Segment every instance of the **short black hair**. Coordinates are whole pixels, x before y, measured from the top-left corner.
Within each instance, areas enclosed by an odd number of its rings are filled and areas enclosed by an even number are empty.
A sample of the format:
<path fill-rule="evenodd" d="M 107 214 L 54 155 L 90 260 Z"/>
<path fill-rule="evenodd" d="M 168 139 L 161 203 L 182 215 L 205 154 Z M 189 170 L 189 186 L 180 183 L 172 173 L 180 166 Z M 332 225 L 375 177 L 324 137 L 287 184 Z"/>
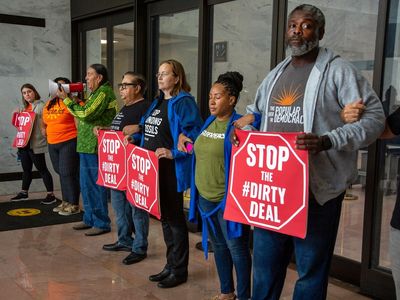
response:
<path fill-rule="evenodd" d="M 319 29 L 324 29 L 325 27 L 325 17 L 321 10 L 315 6 L 308 4 L 303 4 L 294 8 L 290 13 L 288 17 L 289 19 L 295 11 L 302 11 L 307 13 L 310 14 L 316 23 Z"/>

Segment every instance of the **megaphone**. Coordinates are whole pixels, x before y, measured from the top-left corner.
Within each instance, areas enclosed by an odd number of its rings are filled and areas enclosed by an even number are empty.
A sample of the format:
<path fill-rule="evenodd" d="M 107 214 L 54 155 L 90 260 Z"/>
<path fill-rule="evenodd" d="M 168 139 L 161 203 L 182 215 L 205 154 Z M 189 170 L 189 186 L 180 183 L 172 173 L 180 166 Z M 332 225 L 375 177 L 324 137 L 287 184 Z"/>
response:
<path fill-rule="evenodd" d="M 63 88 L 66 93 L 78 92 L 82 92 L 86 86 L 87 85 L 81 82 L 74 83 L 64 84 L 57 83 L 49 79 L 49 93 L 51 98 L 54 98 L 57 94 L 57 90 L 61 87 Z"/>

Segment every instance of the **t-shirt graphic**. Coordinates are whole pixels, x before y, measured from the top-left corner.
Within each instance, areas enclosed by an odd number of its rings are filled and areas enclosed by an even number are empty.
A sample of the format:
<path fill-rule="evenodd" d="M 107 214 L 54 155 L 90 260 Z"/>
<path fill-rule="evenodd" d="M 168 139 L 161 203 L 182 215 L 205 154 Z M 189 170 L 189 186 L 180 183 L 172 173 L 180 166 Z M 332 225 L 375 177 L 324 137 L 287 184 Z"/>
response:
<path fill-rule="evenodd" d="M 291 64 L 289 64 L 278 79 L 272 91 L 268 109 L 268 131 L 273 132 L 300 132 L 304 131 L 304 124 L 303 105 L 305 88 L 309 75 L 314 64 L 308 64 L 302 67 L 295 67 Z"/>
<path fill-rule="evenodd" d="M 169 124 L 168 115 L 168 104 L 169 100 L 161 100 L 160 102 L 151 113 L 149 117 L 145 120 L 144 127 L 144 142 L 143 147 L 149 150 L 154 151 L 158 148 L 163 148 L 172 149 L 173 143 L 172 137 Z"/>

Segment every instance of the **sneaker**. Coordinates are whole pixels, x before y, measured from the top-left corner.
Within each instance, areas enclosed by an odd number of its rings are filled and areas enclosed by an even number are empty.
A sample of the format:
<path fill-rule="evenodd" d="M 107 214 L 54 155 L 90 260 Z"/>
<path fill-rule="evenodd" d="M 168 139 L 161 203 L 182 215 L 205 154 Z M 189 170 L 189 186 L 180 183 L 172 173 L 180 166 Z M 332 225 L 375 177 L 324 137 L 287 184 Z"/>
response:
<path fill-rule="evenodd" d="M 92 228 L 91 226 L 86 224 L 82 221 L 76 224 L 72 227 L 75 230 L 83 230 L 87 229 Z"/>
<path fill-rule="evenodd" d="M 79 205 L 73 205 L 68 203 L 63 209 L 58 212 L 59 215 L 67 216 L 76 214 L 80 213 L 80 210 Z"/>
<path fill-rule="evenodd" d="M 64 206 L 65 208 L 68 203 L 69 202 L 63 201 L 62 201 L 60 205 L 59 205 L 54 208 L 53 207 L 53 212 L 58 212 L 62 210 L 63 210 Z"/>
<path fill-rule="evenodd" d="M 57 201 L 56 197 L 52 194 L 47 194 L 46 198 L 39 203 L 44 204 L 46 204 L 47 205 L 55 203 Z"/>
<path fill-rule="evenodd" d="M 28 193 L 26 192 L 22 192 L 22 191 L 20 192 L 15 196 L 10 199 L 12 201 L 17 201 L 28 200 Z"/>

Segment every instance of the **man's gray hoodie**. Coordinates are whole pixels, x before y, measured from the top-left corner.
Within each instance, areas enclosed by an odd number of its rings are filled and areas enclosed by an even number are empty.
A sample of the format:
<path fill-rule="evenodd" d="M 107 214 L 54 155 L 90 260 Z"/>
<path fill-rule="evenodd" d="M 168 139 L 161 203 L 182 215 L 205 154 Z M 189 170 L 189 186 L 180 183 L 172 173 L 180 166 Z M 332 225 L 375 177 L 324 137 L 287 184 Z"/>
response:
<path fill-rule="evenodd" d="M 368 82 L 358 71 L 354 66 L 326 48 L 320 48 L 317 59 L 308 79 L 304 95 L 303 109 L 304 113 L 304 131 L 308 133 L 314 133 L 318 135 L 328 135 L 332 143 L 332 148 L 327 151 L 322 151 L 317 154 L 309 154 L 309 178 L 310 188 L 316 199 L 321 205 L 343 193 L 349 185 L 353 183 L 357 177 L 357 150 L 367 146 L 376 140 L 384 130 L 385 122 L 385 117 L 381 103 L 379 99 Z M 268 131 L 268 124 L 266 120 L 271 92 L 276 82 L 285 68 L 291 61 L 291 57 L 288 57 L 270 72 L 261 84 L 256 93 L 255 103 L 247 107 L 247 112 L 255 114 L 256 120 L 261 117 L 260 131 Z M 340 113 L 346 104 L 353 102 L 358 99 L 362 99 L 366 109 L 357 123 L 346 124 L 341 120 Z"/>

